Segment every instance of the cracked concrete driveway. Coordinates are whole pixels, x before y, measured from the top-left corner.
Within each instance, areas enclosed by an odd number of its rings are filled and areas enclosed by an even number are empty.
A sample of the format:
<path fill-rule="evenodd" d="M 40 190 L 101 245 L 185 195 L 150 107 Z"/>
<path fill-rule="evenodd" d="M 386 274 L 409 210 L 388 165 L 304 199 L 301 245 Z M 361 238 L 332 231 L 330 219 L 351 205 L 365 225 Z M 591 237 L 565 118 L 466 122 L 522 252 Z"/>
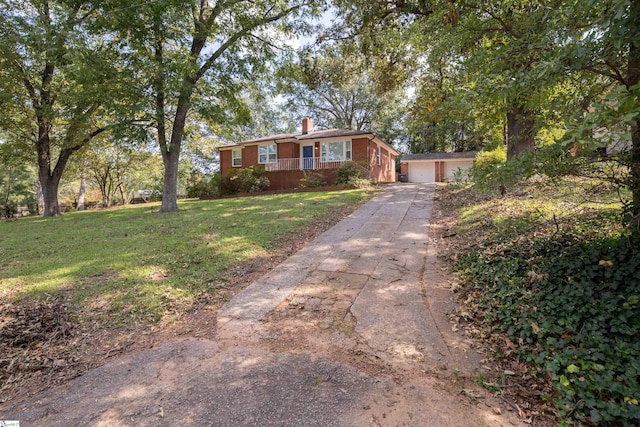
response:
<path fill-rule="evenodd" d="M 433 205 L 434 186 L 405 184 L 390 186 L 358 210 L 232 298 L 218 313 L 216 340 L 186 339 L 162 343 L 158 347 L 123 357 L 55 389 L 40 394 L 0 414 L 0 419 L 19 419 L 22 426 L 174 426 L 333 426 L 483 426 L 520 425 L 516 414 L 509 412 L 473 382 L 481 368 L 481 357 L 463 335 L 453 331 L 446 314 L 457 307 L 429 239 L 429 221 Z"/>

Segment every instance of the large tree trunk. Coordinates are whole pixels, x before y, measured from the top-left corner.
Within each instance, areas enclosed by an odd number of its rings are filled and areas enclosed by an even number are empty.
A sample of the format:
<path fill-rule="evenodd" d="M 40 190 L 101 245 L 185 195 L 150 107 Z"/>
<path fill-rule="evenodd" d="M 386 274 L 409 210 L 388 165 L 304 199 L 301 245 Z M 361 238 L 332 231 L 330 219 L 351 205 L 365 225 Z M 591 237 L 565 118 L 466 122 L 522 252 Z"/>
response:
<path fill-rule="evenodd" d="M 190 98 L 196 83 L 187 78 L 183 84 L 183 90 L 178 100 L 175 119 L 173 125 L 170 142 L 162 151 L 164 167 L 164 183 L 162 201 L 160 212 L 175 212 L 179 211 L 177 203 L 178 173 L 180 151 L 185 129 L 187 116 L 190 106 Z"/>
<path fill-rule="evenodd" d="M 535 147 L 534 128 L 535 130 L 535 120 L 533 112 L 519 105 L 512 105 L 511 109 L 507 114 L 507 158 L 513 158 L 524 153 L 534 151 Z"/>
<path fill-rule="evenodd" d="M 44 121 L 40 122 L 39 137 L 37 144 L 38 158 L 38 167 L 39 179 L 43 195 L 44 207 L 43 216 L 48 217 L 60 215 L 60 210 L 58 200 L 58 189 L 60 176 L 51 173 L 50 144 L 48 129 L 48 123 Z"/>
<path fill-rule="evenodd" d="M 58 199 L 58 190 L 60 177 L 51 176 L 47 171 L 41 171 L 40 175 L 40 179 L 43 196 L 44 206 L 44 210 L 43 215 L 46 217 L 50 217 L 60 215 L 60 211 Z"/>
<path fill-rule="evenodd" d="M 631 227 L 632 226 L 636 236 L 640 236 L 640 118 L 636 117 L 631 126 L 632 149 L 631 154 L 631 183 L 632 201 L 631 212 L 633 216 Z M 626 85 L 629 89 L 640 84 L 640 42 L 636 36 L 630 39 L 629 53 L 627 67 L 627 74 Z M 640 30 L 640 2 L 631 2 L 631 9 L 629 15 L 629 34 L 637 35 Z"/>
<path fill-rule="evenodd" d="M 633 225 L 637 233 L 640 234 L 640 119 L 635 119 L 631 129 L 632 142 L 631 163 L 631 179 L 632 205 Z"/>
<path fill-rule="evenodd" d="M 38 174 L 43 196 L 44 206 L 43 216 L 48 217 L 60 215 L 60 211 L 58 199 L 58 191 L 59 185 L 63 172 L 70 157 L 74 150 L 66 148 L 62 149 L 55 166 L 51 172 L 51 163 L 49 147 L 48 129 L 45 133 L 41 133 L 37 146 L 38 154 Z"/>
<path fill-rule="evenodd" d="M 178 176 L 179 155 L 179 151 L 175 150 L 167 153 L 163 153 L 164 169 L 164 182 L 161 207 L 160 212 L 178 212 L 177 198 Z"/>

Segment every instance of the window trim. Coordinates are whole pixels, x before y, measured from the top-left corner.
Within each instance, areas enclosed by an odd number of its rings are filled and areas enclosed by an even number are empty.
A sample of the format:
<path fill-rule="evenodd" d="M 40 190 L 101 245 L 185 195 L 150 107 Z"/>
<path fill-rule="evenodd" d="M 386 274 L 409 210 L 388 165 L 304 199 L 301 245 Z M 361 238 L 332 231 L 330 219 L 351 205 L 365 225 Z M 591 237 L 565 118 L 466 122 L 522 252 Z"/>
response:
<path fill-rule="evenodd" d="M 345 140 L 341 141 L 323 142 L 320 145 L 320 157 L 322 162 L 331 161 L 351 161 L 353 156 L 352 144 L 352 140 Z M 327 159 L 329 151 L 328 149 L 330 144 L 342 144 L 342 154 L 341 159 Z"/>
<path fill-rule="evenodd" d="M 275 143 L 272 143 L 268 144 L 262 144 L 258 145 L 258 163 L 261 164 L 277 163 L 277 144 Z M 261 156 L 260 152 L 262 148 L 266 148 L 266 161 L 261 161 Z M 271 147 L 272 145 L 275 149 L 275 153 L 273 153 L 275 157 L 272 159 L 270 158 L 271 154 L 270 152 L 269 154 L 269 147 Z"/>
<path fill-rule="evenodd" d="M 377 146 L 377 151 L 376 155 L 377 161 L 377 166 L 381 166 L 382 163 L 381 158 L 381 148 L 378 144 Z"/>
<path fill-rule="evenodd" d="M 232 154 L 232 167 L 241 167 L 242 165 L 242 149 L 233 149 L 235 150 L 231 150 Z M 236 160 L 239 160 L 239 164 L 236 164 Z M 237 157 L 236 158 L 236 153 L 240 155 Z"/>

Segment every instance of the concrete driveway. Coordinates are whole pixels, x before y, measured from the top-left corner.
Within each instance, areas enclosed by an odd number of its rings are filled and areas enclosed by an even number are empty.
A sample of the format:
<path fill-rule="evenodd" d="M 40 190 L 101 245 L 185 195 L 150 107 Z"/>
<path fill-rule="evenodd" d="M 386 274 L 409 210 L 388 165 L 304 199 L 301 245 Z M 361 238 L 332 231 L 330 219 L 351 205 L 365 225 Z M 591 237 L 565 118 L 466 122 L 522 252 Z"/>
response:
<path fill-rule="evenodd" d="M 468 339 L 453 330 L 446 313 L 457 307 L 429 240 L 429 227 L 435 187 L 427 185 L 401 184 L 390 186 L 358 210 L 232 298 L 218 313 L 217 341 L 188 339 L 163 343 L 156 348 L 125 356 L 0 414 L 0 420 L 20 419 L 22 426 L 177 426 L 370 426 L 482 426 L 521 425 L 517 417 L 474 383 L 481 360 Z"/>

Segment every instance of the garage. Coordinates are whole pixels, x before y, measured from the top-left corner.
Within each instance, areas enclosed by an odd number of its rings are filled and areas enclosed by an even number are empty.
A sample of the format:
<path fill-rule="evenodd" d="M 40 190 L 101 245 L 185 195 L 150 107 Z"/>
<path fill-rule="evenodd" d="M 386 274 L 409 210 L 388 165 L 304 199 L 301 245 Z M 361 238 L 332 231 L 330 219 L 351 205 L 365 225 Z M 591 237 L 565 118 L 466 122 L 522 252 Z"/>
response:
<path fill-rule="evenodd" d="M 404 155 L 401 161 L 401 173 L 407 174 L 408 182 L 419 183 L 447 182 L 455 180 L 457 174 L 460 173 L 465 176 L 475 160 L 476 152 L 472 152 L 432 153 L 425 153 Z"/>
<path fill-rule="evenodd" d="M 409 182 L 422 183 L 431 182 L 435 182 L 435 161 L 426 161 L 424 162 L 418 162 L 412 163 L 410 168 L 408 170 L 408 178 Z"/>

